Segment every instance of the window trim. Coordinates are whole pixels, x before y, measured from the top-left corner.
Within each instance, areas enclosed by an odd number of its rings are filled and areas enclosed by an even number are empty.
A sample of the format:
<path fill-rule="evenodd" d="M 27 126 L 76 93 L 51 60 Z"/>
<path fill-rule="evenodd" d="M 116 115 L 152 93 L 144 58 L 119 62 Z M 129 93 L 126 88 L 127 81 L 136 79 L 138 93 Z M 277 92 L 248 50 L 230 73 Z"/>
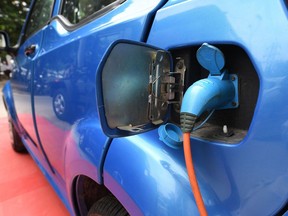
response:
<path fill-rule="evenodd" d="M 50 21 L 56 20 L 60 21 L 60 22 L 66 30 L 71 32 L 78 28 L 98 18 L 103 16 L 109 12 L 113 10 L 119 6 L 127 0 L 116 0 L 116 1 L 93 13 L 82 20 L 75 24 L 71 23 L 68 19 L 61 14 L 63 9 L 64 3 L 64 1 L 61 2 L 60 13 L 60 14 L 52 18 Z"/>

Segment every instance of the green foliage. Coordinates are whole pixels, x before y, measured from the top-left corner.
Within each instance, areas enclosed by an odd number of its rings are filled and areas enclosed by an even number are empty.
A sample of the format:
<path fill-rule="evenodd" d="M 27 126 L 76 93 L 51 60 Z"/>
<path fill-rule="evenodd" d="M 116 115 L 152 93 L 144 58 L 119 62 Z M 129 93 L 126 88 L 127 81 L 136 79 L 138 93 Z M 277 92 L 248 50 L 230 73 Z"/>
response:
<path fill-rule="evenodd" d="M 10 40 L 11 45 L 15 45 L 17 42 L 23 25 L 28 11 L 29 10 L 30 0 L 1 0 L 0 15 L 0 30 L 6 31 L 9 34 Z"/>

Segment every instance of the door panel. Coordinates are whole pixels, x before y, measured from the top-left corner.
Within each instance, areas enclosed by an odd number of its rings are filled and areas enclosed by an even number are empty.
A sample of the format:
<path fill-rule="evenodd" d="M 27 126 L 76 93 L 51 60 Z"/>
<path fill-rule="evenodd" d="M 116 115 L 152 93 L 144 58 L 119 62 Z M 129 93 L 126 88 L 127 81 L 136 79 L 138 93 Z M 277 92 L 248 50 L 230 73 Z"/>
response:
<path fill-rule="evenodd" d="M 35 123 L 34 112 L 34 108 L 33 103 L 34 99 L 33 95 L 37 86 L 34 79 L 34 72 L 35 62 L 41 50 L 42 43 L 43 39 L 43 32 L 45 31 L 46 25 L 49 19 L 53 8 L 53 4 L 54 0 L 39 0 L 35 1 L 31 9 L 27 20 L 25 26 L 23 33 L 23 37 L 20 38 L 22 42 L 17 52 L 15 60 L 16 65 L 13 71 L 12 76 L 11 83 L 13 91 L 13 95 L 15 102 L 15 106 L 18 117 L 21 124 L 26 132 L 37 146 L 39 146 L 43 150 L 41 145 L 37 136 L 37 129 L 34 124 Z M 45 155 L 43 151 L 41 152 Z"/>
<path fill-rule="evenodd" d="M 27 132 L 35 143 L 38 144 L 38 142 L 35 129 L 34 130 L 33 111 L 32 103 L 33 83 L 33 62 L 39 51 L 39 48 L 41 44 L 43 31 L 41 30 L 35 34 L 22 44 L 21 48 L 18 50 L 18 54 L 16 57 L 17 67 L 13 72 L 11 82 L 13 91 L 13 95 L 15 102 L 15 106 L 16 110 L 19 120 Z M 29 47 L 31 47 L 32 44 L 36 47 L 34 51 L 28 56 L 25 54 L 25 50 Z"/>
<path fill-rule="evenodd" d="M 54 19 L 45 31 L 42 48 L 43 52 L 38 56 L 35 66 L 35 82 L 41 86 L 40 91 L 35 90 L 35 104 L 36 120 L 41 141 L 52 165 L 60 175 L 64 176 L 64 164 L 65 144 L 66 140 L 71 140 L 71 130 L 73 126 L 76 127 L 82 121 L 86 119 L 93 119 L 93 124 L 84 126 L 96 128 L 91 136 L 93 140 L 97 140 L 97 149 L 101 150 L 92 154 L 96 155 L 102 153 L 102 148 L 107 138 L 102 131 L 97 111 L 96 100 L 96 72 L 100 61 L 108 48 L 115 40 L 122 39 L 129 39 L 137 41 L 141 41 L 144 35 L 146 35 L 145 28 L 154 9 L 164 2 L 151 0 L 143 2 L 141 1 L 129 0 L 102 16 L 96 19 L 90 20 L 84 25 L 77 25 L 72 28 L 64 25 L 67 20 L 60 16 Z M 77 135 L 72 138 L 76 140 L 76 143 L 83 142 L 82 138 Z M 96 165 L 100 165 L 100 157 L 95 160 Z M 92 141 L 88 143 L 96 143 Z"/>

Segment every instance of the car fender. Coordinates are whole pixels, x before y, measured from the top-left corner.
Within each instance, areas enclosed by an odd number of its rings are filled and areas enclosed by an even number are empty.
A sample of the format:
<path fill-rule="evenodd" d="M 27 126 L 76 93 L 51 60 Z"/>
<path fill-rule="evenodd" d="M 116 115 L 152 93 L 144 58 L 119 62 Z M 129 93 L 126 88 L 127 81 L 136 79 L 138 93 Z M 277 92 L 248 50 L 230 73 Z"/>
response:
<path fill-rule="evenodd" d="M 110 139 L 105 136 L 102 131 L 97 117 L 90 117 L 92 118 L 82 119 L 74 124 L 65 141 L 65 175 L 66 189 L 68 192 L 69 202 L 72 203 L 72 199 L 73 195 L 72 193 L 74 185 L 74 180 L 79 176 L 86 176 L 90 178 L 99 184 L 102 184 L 102 169 L 103 157 L 105 157 L 105 153 L 110 143 Z"/>
<path fill-rule="evenodd" d="M 104 184 L 119 200 L 131 215 L 198 215 L 198 210 L 196 206 L 194 198 L 189 182 L 185 166 L 182 147 L 175 149 L 167 146 L 157 138 L 158 134 L 157 129 L 140 135 L 114 139 L 110 146 L 104 165 Z M 230 215 L 221 208 L 221 204 L 218 198 L 214 195 L 214 191 L 201 177 L 201 173 L 197 173 L 198 167 L 196 163 L 196 174 L 198 174 L 198 179 L 200 188 L 204 196 L 204 201 L 207 206 L 209 212 L 219 213 L 219 215 Z"/>

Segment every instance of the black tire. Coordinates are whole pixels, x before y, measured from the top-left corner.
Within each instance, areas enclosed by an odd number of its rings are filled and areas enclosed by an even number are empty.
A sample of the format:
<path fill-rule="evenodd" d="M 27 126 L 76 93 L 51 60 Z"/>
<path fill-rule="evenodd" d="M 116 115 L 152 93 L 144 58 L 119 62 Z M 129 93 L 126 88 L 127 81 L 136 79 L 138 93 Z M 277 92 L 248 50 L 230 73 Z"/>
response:
<path fill-rule="evenodd" d="M 10 79 L 11 70 L 6 70 L 5 72 L 4 70 L 4 74 L 5 74 L 7 79 Z"/>
<path fill-rule="evenodd" d="M 65 121 L 67 121 L 71 116 L 72 112 L 72 108 L 70 102 L 67 92 L 65 89 L 61 88 L 61 89 L 56 90 L 54 94 L 53 95 L 53 99 L 52 103 L 54 112 L 58 119 Z"/>
<path fill-rule="evenodd" d="M 11 119 L 9 119 L 9 129 L 11 141 L 11 145 L 14 151 L 18 153 L 27 153 L 27 151 L 24 145 L 21 140 L 21 139 L 14 126 Z"/>
<path fill-rule="evenodd" d="M 94 204 L 93 204 L 88 213 L 88 216 L 129 216 L 129 214 L 121 204 L 116 198 L 110 195 L 104 197 L 99 200 Z"/>

